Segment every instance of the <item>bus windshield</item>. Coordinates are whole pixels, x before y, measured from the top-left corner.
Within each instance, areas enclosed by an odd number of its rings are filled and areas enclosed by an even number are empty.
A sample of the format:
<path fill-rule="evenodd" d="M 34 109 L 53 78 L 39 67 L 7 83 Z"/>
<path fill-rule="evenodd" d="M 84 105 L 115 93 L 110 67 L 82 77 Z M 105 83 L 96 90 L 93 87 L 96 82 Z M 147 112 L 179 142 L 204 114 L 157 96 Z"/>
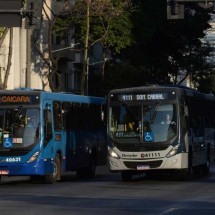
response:
<path fill-rule="evenodd" d="M 17 108 L 10 108 L 0 109 L 0 148 L 6 149 L 13 148 L 21 148 L 30 146 L 34 144 L 38 141 L 39 135 L 39 128 L 40 124 L 39 109 L 33 108 L 25 108 L 21 106 Z"/>
<path fill-rule="evenodd" d="M 126 104 L 128 103 L 110 105 L 109 110 L 109 135 L 114 141 L 118 142 L 133 143 L 148 142 L 159 143 L 168 141 L 176 135 L 177 128 L 176 107 L 175 103 L 169 103 L 153 102 L 155 103 L 137 104 Z"/>

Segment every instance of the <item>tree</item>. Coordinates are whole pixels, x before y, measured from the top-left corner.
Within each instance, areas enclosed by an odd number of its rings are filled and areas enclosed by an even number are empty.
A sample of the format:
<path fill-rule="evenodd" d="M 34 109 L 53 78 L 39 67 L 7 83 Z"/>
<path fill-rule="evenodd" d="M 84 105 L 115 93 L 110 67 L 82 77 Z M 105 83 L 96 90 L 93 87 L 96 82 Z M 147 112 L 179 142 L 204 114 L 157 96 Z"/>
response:
<path fill-rule="evenodd" d="M 185 77 L 192 74 L 192 77 L 196 77 L 202 73 L 206 74 L 210 69 L 211 65 L 206 61 L 206 57 L 210 55 L 211 48 L 202 43 L 205 32 L 211 26 L 207 23 L 210 19 L 210 13 L 212 9 L 208 9 L 206 10 L 196 6 L 196 4 L 186 4 L 185 19 L 181 20 L 167 20 L 166 13 L 166 1 L 156 1 L 156 8 L 154 5 L 152 0 L 145 0 L 143 1 L 139 1 L 140 9 L 137 13 L 133 14 L 132 18 L 134 25 L 134 32 L 136 44 L 124 52 L 124 57 L 131 60 L 131 64 L 143 72 L 142 73 L 143 79 L 149 83 L 164 84 L 175 83 L 175 84 L 179 83 L 177 77 L 182 70 L 186 72 Z"/>
<path fill-rule="evenodd" d="M 4 30 L 4 28 L 2 27 L 0 27 L 0 39 L 2 37 Z"/>
<path fill-rule="evenodd" d="M 207 93 L 211 93 L 215 94 L 215 74 L 211 74 L 213 75 L 210 75 L 204 78 L 201 78 L 200 82 L 199 80 L 199 84 L 198 89 L 202 92 Z"/>
<path fill-rule="evenodd" d="M 107 49 L 117 53 L 122 49 L 132 44 L 132 24 L 129 19 L 132 7 L 130 0 L 126 0 L 122 1 L 118 0 L 80 0 L 75 2 L 71 7 L 70 13 L 58 18 L 58 25 L 55 27 L 58 28 L 63 26 L 66 28 L 70 28 L 72 23 L 75 27 L 75 37 L 83 44 L 84 50 L 83 48 L 84 55 L 82 76 L 81 85 L 81 94 L 85 94 L 86 77 L 87 69 L 89 65 L 89 56 L 88 52 L 93 45 L 99 44 L 103 47 L 104 51 L 104 57 L 103 62 L 105 66 L 105 54 Z M 103 70 L 103 77 L 104 75 L 104 68 Z"/>
<path fill-rule="evenodd" d="M 10 38 L 9 41 L 9 51 L 8 56 L 6 69 L 5 73 L 2 73 L 1 69 L 2 69 L 0 64 L 0 89 L 4 89 L 3 90 L 7 89 L 7 84 L 10 70 L 12 57 L 12 53 L 13 37 L 13 28 L 0 28 L 0 47 L 1 47 L 6 36 L 9 31 Z"/>
<path fill-rule="evenodd" d="M 182 22 L 175 25 L 176 34 L 178 32 L 180 36 L 177 42 L 177 52 L 173 55 L 173 59 L 174 65 L 178 65 L 177 70 L 175 74 L 175 78 L 174 82 L 179 84 L 183 82 L 188 76 L 193 78 L 192 79 L 194 86 L 197 86 L 201 76 L 206 76 L 210 74 L 211 68 L 211 64 L 207 59 L 212 51 L 212 47 L 208 44 L 202 41 L 202 39 L 205 35 L 206 30 L 210 28 L 209 21 L 211 17 L 210 13 L 211 9 L 206 10 L 202 8 L 192 4 L 188 4 L 189 7 L 186 9 L 185 18 L 186 19 Z M 181 70 L 185 71 L 184 79 L 178 81 L 176 78 Z"/>
<path fill-rule="evenodd" d="M 53 91 L 62 91 L 63 85 L 62 79 L 62 75 L 58 70 L 58 66 L 59 60 L 63 57 L 61 56 L 54 56 L 53 51 L 52 43 L 53 35 L 55 35 L 57 31 L 61 32 L 63 31 L 64 33 L 68 30 L 63 27 L 56 28 L 56 23 L 59 19 L 59 17 L 63 17 L 66 12 L 71 8 L 68 7 L 68 3 L 66 0 L 65 2 L 62 6 L 61 10 L 57 12 L 53 11 L 51 7 L 48 5 L 48 1 L 44 0 L 43 1 L 43 7 L 42 7 L 44 15 L 43 23 L 40 27 L 44 26 L 47 30 L 47 35 L 44 36 L 47 37 L 43 40 L 48 40 L 41 45 L 41 41 L 39 41 L 39 36 L 37 31 L 34 32 L 35 37 L 34 38 L 36 39 L 33 44 L 35 45 L 34 49 L 35 48 L 37 53 L 41 58 L 43 62 L 42 71 L 43 69 L 42 75 L 41 73 L 43 84 L 43 88 L 45 88 L 48 84 L 52 92 Z M 39 62 L 39 66 L 41 67 L 41 65 Z"/>
<path fill-rule="evenodd" d="M 106 95 L 111 89 L 132 87 L 136 86 L 140 86 L 147 83 L 146 82 L 144 82 L 144 80 L 146 76 L 143 77 L 142 72 L 143 71 L 139 69 L 133 65 L 128 61 L 124 61 L 120 63 L 111 62 L 108 65 L 107 69 L 108 71 L 105 76 L 104 83 L 104 92 L 102 92 Z"/>

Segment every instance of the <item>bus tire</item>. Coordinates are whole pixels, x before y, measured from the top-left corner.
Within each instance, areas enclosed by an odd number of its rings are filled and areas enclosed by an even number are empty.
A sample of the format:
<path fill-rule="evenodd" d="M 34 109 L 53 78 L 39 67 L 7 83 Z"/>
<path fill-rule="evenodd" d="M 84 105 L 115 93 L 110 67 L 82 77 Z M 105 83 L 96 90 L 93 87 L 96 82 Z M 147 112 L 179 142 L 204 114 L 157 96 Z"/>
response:
<path fill-rule="evenodd" d="M 188 164 L 188 168 L 183 169 L 179 170 L 179 178 L 181 181 L 185 181 L 191 178 L 191 177 L 193 173 L 193 169 L 192 162 L 193 164 L 192 159 L 192 149 L 190 146 L 189 151 Z"/>
<path fill-rule="evenodd" d="M 90 159 L 89 164 L 89 165 L 86 169 L 86 176 L 89 177 L 93 178 L 95 176 L 96 168 L 96 155 L 94 154 L 93 153 Z"/>
<path fill-rule="evenodd" d="M 39 181 L 43 178 L 41 176 L 33 175 L 34 176 L 30 176 L 30 180 L 31 182 L 38 181 Z"/>
<path fill-rule="evenodd" d="M 207 158 L 207 162 L 204 164 L 203 164 L 202 168 L 202 172 L 204 175 L 208 175 L 210 172 L 210 153 L 208 152 Z"/>
<path fill-rule="evenodd" d="M 132 179 L 132 172 L 130 171 L 121 171 L 121 177 L 122 181 L 127 182 L 131 181 Z"/>
<path fill-rule="evenodd" d="M 60 157 L 61 156 L 57 155 L 54 161 L 54 172 L 51 174 L 45 176 L 45 179 L 46 183 L 50 184 L 54 184 L 55 183 L 59 180 L 60 180 L 61 176 L 61 166 Z"/>
<path fill-rule="evenodd" d="M 80 168 L 76 170 L 77 177 L 81 179 L 87 177 L 93 178 L 95 176 L 96 168 L 96 157 L 93 155 L 92 155 L 89 161 L 89 165 L 88 167 Z"/>
<path fill-rule="evenodd" d="M 184 181 L 188 180 L 190 176 L 189 171 L 188 169 L 181 169 L 183 170 L 179 170 L 179 179 L 180 181 Z"/>
<path fill-rule="evenodd" d="M 79 179 L 81 179 L 85 177 L 85 169 L 83 168 L 79 168 L 76 170 L 76 174 Z"/>
<path fill-rule="evenodd" d="M 208 175 L 210 172 L 210 161 L 207 161 L 207 163 L 203 165 L 202 169 L 202 173 L 205 175 Z"/>

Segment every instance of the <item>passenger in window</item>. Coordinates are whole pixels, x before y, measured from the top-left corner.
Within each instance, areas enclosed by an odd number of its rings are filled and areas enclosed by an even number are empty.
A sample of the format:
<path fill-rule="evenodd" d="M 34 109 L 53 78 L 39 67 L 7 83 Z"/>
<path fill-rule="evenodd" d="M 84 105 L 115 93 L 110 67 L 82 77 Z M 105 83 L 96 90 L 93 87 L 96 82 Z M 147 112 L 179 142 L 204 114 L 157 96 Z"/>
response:
<path fill-rule="evenodd" d="M 134 131 L 134 122 L 128 122 L 126 127 L 127 127 L 126 131 Z"/>
<path fill-rule="evenodd" d="M 172 120 L 170 116 L 170 114 L 166 114 L 165 118 L 166 119 L 162 121 L 161 124 L 169 124 L 174 125 L 177 124 L 173 121 Z"/>
<path fill-rule="evenodd" d="M 146 131 L 150 131 L 151 129 L 150 130 L 150 125 L 148 121 L 144 121 L 144 125 L 143 130 Z"/>
<path fill-rule="evenodd" d="M 139 130 L 138 123 L 133 121 L 128 123 L 127 122 L 126 128 L 127 126 L 127 131 L 138 131 Z"/>
<path fill-rule="evenodd" d="M 36 121 L 36 117 L 32 115 L 33 116 L 29 116 L 28 118 L 28 122 L 26 126 L 29 127 L 37 127 Z"/>

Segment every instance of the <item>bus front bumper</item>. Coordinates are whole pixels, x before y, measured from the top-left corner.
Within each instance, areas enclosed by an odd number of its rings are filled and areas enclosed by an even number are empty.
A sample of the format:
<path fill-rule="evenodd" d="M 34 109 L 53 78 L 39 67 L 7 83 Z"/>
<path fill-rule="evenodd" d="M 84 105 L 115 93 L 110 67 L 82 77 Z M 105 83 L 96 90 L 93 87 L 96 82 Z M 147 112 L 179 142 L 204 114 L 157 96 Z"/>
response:
<path fill-rule="evenodd" d="M 41 159 L 31 163 L 0 163 L 0 177 L 1 175 L 8 176 L 26 176 L 39 175 L 43 175 L 52 173 L 54 169 L 52 160 L 50 159 L 45 162 L 43 162 L 45 161 Z"/>
<path fill-rule="evenodd" d="M 176 170 L 188 168 L 188 161 L 186 153 L 181 153 L 169 158 L 163 157 L 165 158 L 149 159 L 138 160 L 134 159 L 128 159 L 116 158 L 109 156 L 108 157 L 108 161 L 109 171 L 114 172 L 126 170 L 143 171 L 158 170 L 166 169 L 167 170 L 176 169 Z"/>

